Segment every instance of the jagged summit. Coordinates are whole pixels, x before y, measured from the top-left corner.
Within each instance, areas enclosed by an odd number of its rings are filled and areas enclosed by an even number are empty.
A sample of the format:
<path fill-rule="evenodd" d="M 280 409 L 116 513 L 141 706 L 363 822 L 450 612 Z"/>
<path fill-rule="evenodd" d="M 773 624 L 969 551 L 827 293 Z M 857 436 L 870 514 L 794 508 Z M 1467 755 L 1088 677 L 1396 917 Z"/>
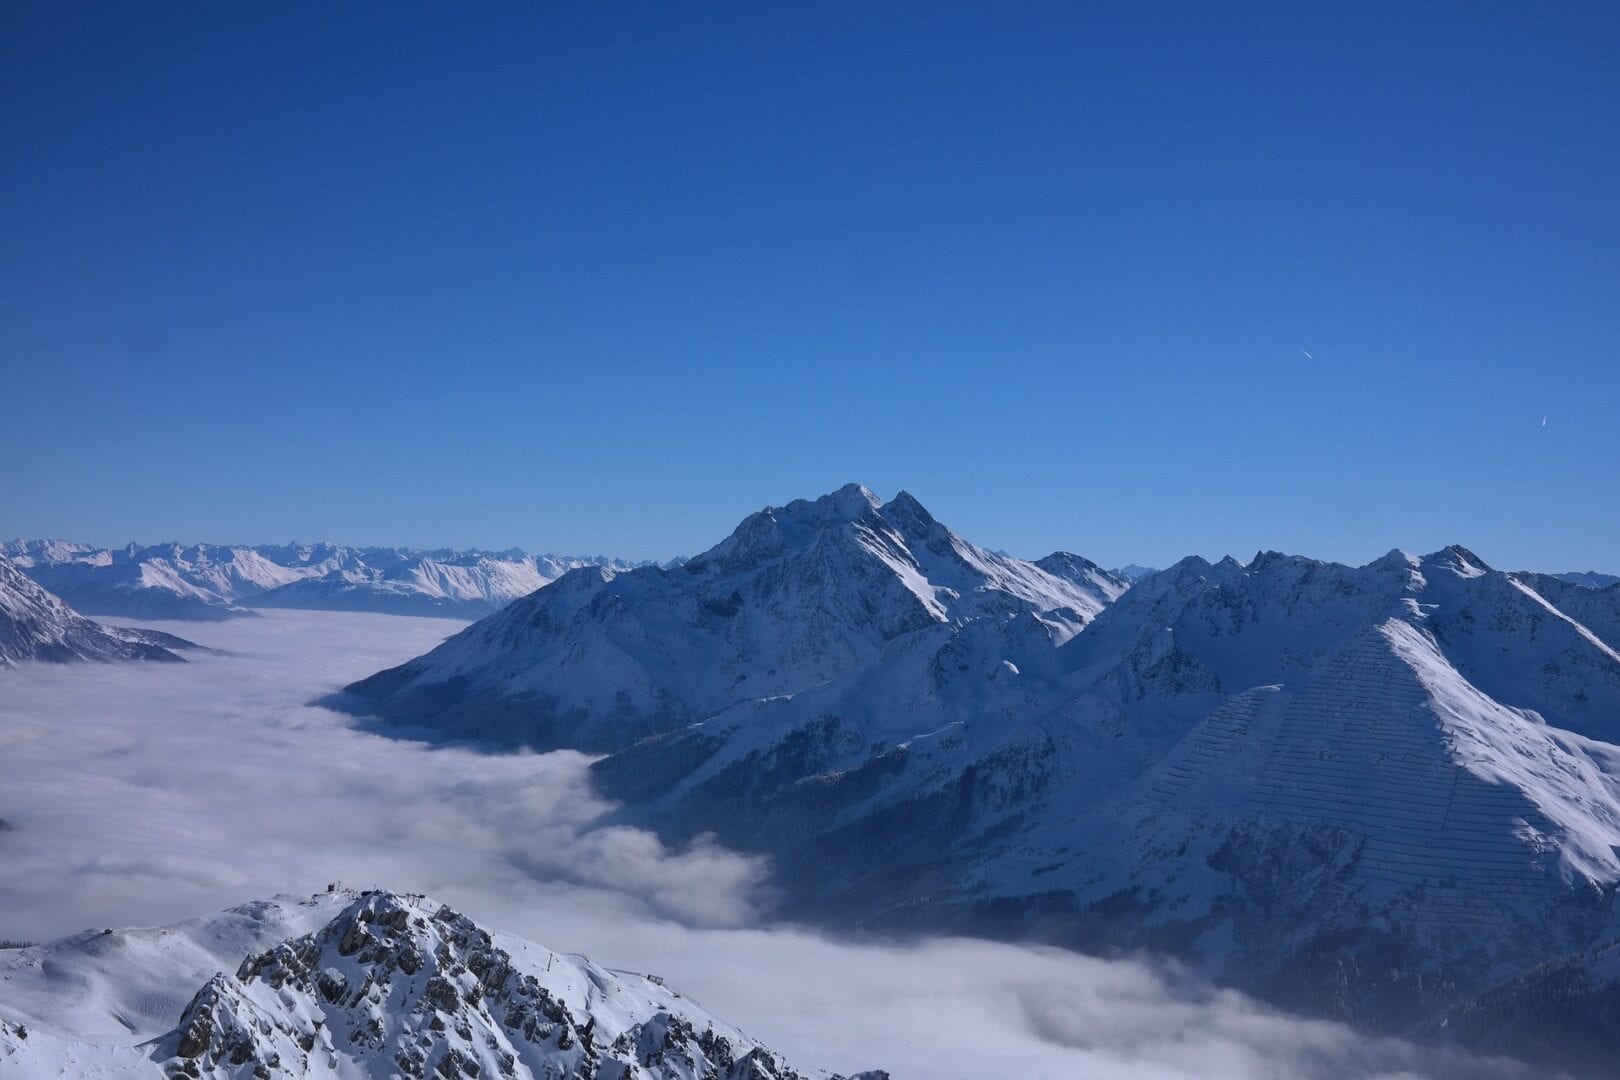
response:
<path fill-rule="evenodd" d="M 684 568 L 694 573 L 716 567 L 726 570 L 736 570 L 776 556 L 805 543 L 808 538 L 828 529 L 856 523 L 874 514 L 882 505 L 881 499 L 863 485 L 852 483 L 814 500 L 798 499 L 779 507 L 767 507 L 745 518 L 725 540 L 687 561 Z"/>
<path fill-rule="evenodd" d="M 348 688 L 391 719 L 544 747 L 574 744 L 604 751 L 706 717 L 741 701 L 801 692 L 868 664 L 891 643 L 937 627 L 948 635 L 974 620 L 1033 616 L 1049 641 L 1067 640 L 1123 591 L 1124 584 L 1104 574 L 1066 574 L 982 549 L 949 530 L 908 493 L 884 502 L 862 485 L 852 484 L 814 500 L 798 500 L 751 514 L 723 541 L 675 569 L 645 567 L 616 574 L 576 573 L 474 626 L 423 657 Z"/>
<path fill-rule="evenodd" d="M 0 1072 L 33 1075 L 106 1071 L 122 1076 L 206 1080 L 283 1076 L 337 1080 L 360 1076 L 608 1080 L 835 1080 L 823 1072 L 800 1072 L 735 1028 L 712 1016 L 655 977 L 608 970 L 585 959 L 481 928 L 465 916 L 419 894 L 336 890 L 307 899 L 279 898 L 154 931 L 95 932 L 1 955 L 0 1005 L 8 1015 L 0 1030 Z M 157 1008 L 139 998 L 140 986 L 187 978 L 199 987 L 178 1015 L 159 1022 Z M 116 1029 L 134 1036 L 111 1040 L 105 1034 Z"/>

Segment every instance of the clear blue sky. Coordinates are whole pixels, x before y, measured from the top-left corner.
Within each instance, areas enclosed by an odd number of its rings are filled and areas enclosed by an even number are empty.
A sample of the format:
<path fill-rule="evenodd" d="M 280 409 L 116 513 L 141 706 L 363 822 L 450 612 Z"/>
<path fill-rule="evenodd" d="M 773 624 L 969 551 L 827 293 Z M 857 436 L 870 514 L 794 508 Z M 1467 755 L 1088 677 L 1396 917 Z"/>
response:
<path fill-rule="evenodd" d="M 1350 560 L 1462 541 L 1499 566 L 1620 569 L 1620 4 L 1046 5 L 396 5 L 62 5 L 2 3 L 0 16 L 0 533 L 118 541 L 315 539 L 667 556 L 708 546 L 750 510 L 860 480 L 887 496 L 906 487 L 971 539 L 1025 555 L 1063 546 L 1112 564 L 1272 548 Z"/>

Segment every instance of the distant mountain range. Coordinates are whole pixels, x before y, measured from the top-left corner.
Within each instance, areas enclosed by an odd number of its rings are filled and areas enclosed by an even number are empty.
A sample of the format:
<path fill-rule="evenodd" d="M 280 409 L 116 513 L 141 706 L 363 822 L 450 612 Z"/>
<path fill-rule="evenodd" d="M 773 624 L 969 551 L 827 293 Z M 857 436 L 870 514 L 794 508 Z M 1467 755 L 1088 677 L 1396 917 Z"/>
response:
<path fill-rule="evenodd" d="M 179 637 L 155 631 L 109 626 L 87 619 L 29 578 L 13 561 L 0 555 L 0 668 L 21 661 L 122 660 L 181 661 L 178 651 L 197 647 Z"/>
<path fill-rule="evenodd" d="M 1595 572 L 1588 571 L 1584 572 L 1569 572 L 1553 575 L 1561 580 L 1570 583 L 1597 589 L 1602 589 L 1620 583 L 1620 576 Z"/>
<path fill-rule="evenodd" d="M 1620 582 L 1620 576 L 1590 571 L 1566 572 L 1550 575 L 1568 583 L 1594 588 L 1605 588 Z M 1134 583 L 1159 571 L 1155 568 L 1132 564 L 1110 571 L 1116 576 Z"/>
<path fill-rule="evenodd" d="M 1568 1064 L 1597 1059 L 1620 1043 L 1620 987 L 1609 947 L 1620 935 L 1620 586 L 1594 588 L 1545 574 L 1498 572 L 1461 546 L 1418 557 L 1395 551 L 1361 568 L 1262 551 L 1248 563 L 1190 558 L 1132 584 L 1074 554 L 1030 562 L 985 552 L 937 522 L 908 494 L 885 502 L 857 486 L 762 511 L 680 569 L 576 570 L 408 663 L 350 686 L 352 707 L 449 735 L 605 754 L 592 768 L 600 787 L 672 842 L 710 832 L 735 849 L 770 854 L 788 915 L 877 928 L 952 930 L 1099 950 L 1146 949 L 1177 955 L 1218 978 L 1290 1007 L 1384 1031 L 1444 1033 Z M 1577 1025 L 1553 1024 L 1533 996 L 1551 979 Z"/>
<path fill-rule="evenodd" d="M 659 565 L 666 570 L 681 567 L 689 560 L 677 557 L 660 565 L 601 556 L 531 555 L 515 548 L 502 551 L 340 546 L 331 544 L 185 545 L 174 543 L 106 549 L 65 540 L 16 540 L 0 544 L 0 552 L 37 582 L 84 614 L 139 619 L 215 620 L 254 615 L 258 609 L 338 610 L 475 619 L 485 616 L 578 568 L 597 567 L 613 573 Z M 1158 571 L 1132 563 L 1112 571 L 1093 570 L 1127 586 Z M 1620 582 L 1620 577 L 1592 572 L 1556 574 L 1564 581 L 1596 588 Z M 1012 558 L 1004 553 L 984 553 L 993 558 Z"/>
<path fill-rule="evenodd" d="M 375 1077 L 619 1080 L 841 1080 L 821 1071 L 800 1071 L 653 976 L 607 970 L 585 959 L 481 928 L 465 916 L 422 896 L 338 890 L 308 898 L 278 897 L 163 928 L 90 931 L 41 946 L 0 950 L 0 1076 L 99 1076 L 141 1080 L 232 1080 L 292 1076 L 323 1080 Z M 887 1080 L 873 1071 L 849 1080 Z"/>
<path fill-rule="evenodd" d="M 304 544 L 238 546 L 168 544 L 102 549 L 64 541 L 19 540 L 0 545 L 0 550 L 34 580 L 84 613 L 128 618 L 214 620 L 254 614 L 254 608 L 293 608 L 479 618 L 581 566 L 599 566 L 616 572 L 634 565 L 606 557 L 533 556 L 520 551 L 461 551 Z"/>

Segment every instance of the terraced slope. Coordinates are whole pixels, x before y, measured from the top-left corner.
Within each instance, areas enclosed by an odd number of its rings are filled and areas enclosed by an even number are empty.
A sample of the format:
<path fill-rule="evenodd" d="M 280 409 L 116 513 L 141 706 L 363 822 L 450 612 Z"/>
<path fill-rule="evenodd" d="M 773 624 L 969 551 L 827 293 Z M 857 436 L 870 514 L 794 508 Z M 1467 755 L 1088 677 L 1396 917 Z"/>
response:
<path fill-rule="evenodd" d="M 770 852 L 794 914 L 897 927 L 923 926 L 1047 940 L 1087 949 L 1144 948 L 1173 952 L 1216 976 L 1293 1006 L 1397 1032 L 1451 1011 L 1516 973 L 1597 947 L 1616 935 L 1620 837 L 1620 663 L 1605 641 L 1520 578 L 1493 571 L 1461 548 L 1417 559 L 1397 552 L 1360 569 L 1265 553 L 1248 565 L 1191 560 L 1144 580 L 1058 649 L 1006 625 L 892 642 L 868 668 L 788 698 L 748 702 L 600 761 L 601 783 L 676 840 L 710 830 L 741 849 Z M 1620 1039 L 1618 1025 L 1591 1038 Z"/>

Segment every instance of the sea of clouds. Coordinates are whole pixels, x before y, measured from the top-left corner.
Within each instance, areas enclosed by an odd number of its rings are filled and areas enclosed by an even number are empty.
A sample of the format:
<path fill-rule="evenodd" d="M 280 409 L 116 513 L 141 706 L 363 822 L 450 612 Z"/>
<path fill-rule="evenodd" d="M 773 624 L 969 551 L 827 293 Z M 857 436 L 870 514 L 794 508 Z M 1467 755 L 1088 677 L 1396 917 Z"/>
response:
<path fill-rule="evenodd" d="M 160 924 L 272 894 L 318 892 L 330 882 L 425 892 L 496 928 L 620 968 L 653 972 L 798 1064 L 844 1070 L 885 1067 L 898 1079 L 1075 1076 L 1122 1078 L 1504 1077 L 1530 1075 L 1509 1063 L 1479 1061 L 1394 1040 L 1364 1038 L 1339 1025 L 1290 1017 L 1168 967 L 955 938 L 889 946 L 844 941 L 768 920 L 769 865 L 708 843 L 673 851 L 648 832 L 603 822 L 612 807 L 589 790 L 585 758 L 576 754 L 493 754 L 395 739 L 362 730 L 349 718 L 311 703 L 343 684 L 424 651 L 457 626 L 441 620 L 340 613 L 285 612 L 220 624 L 160 624 L 215 649 L 182 665 L 28 665 L 0 672 L 0 815 L 12 828 L 0 832 L 0 938 L 45 939 L 91 927 Z"/>

